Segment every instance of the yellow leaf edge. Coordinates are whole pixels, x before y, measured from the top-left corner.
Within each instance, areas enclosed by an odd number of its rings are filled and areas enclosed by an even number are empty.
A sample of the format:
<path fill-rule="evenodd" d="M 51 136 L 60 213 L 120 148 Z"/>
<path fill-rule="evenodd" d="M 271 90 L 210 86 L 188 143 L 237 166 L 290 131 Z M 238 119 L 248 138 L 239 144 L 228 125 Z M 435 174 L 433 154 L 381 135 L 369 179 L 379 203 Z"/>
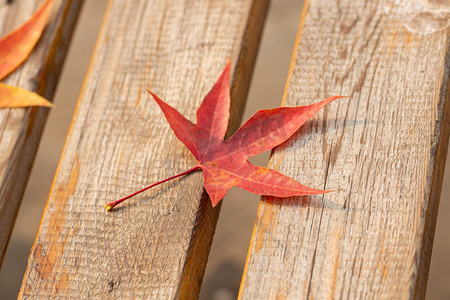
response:
<path fill-rule="evenodd" d="M 35 93 L 15 86 L 7 85 L 1 82 L 0 83 L 0 108 L 8 108 L 25 107 L 34 106 L 53 107 L 53 104 L 47 100 L 43 97 Z"/>

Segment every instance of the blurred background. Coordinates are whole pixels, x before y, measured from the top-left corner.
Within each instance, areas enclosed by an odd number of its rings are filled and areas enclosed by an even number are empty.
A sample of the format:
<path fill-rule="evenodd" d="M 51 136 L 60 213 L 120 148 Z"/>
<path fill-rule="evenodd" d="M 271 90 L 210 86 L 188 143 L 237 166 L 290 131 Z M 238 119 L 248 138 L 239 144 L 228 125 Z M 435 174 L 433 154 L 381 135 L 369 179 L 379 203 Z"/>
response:
<path fill-rule="evenodd" d="M 30 250 L 33 243 L 50 188 L 76 104 L 106 6 L 108 0 L 86 0 L 84 5 L 64 68 L 54 101 L 56 105 L 50 112 L 27 188 L 0 273 L 0 299 L 15 299 L 18 293 Z M 232 189 L 224 201 L 209 259 L 200 298 L 219 300 L 236 299 L 258 205 L 259 197 L 237 189 Z M 301 0 L 277 0 L 272 2 L 265 28 L 243 121 L 248 119 L 256 110 L 280 106 L 303 4 Z M 450 243 L 446 229 L 450 227 L 450 178 L 447 172 L 444 180 L 427 291 L 427 299 L 450 299 Z M 266 165 L 268 160 L 268 152 L 255 158 L 252 162 L 261 165 Z M 450 159 L 447 159 L 447 171 L 449 170 Z"/>

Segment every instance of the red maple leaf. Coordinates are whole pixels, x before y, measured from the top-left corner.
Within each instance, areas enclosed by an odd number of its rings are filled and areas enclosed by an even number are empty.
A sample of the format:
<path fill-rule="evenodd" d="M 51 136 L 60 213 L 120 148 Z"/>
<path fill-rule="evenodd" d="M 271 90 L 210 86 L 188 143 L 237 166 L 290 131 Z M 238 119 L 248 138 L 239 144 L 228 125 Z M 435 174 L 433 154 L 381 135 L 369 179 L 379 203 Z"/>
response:
<path fill-rule="evenodd" d="M 229 82 L 230 64 L 228 63 L 217 82 L 205 98 L 197 111 L 197 121 L 195 125 L 157 96 L 148 90 L 162 110 L 167 120 L 178 139 L 182 141 L 199 162 L 194 168 L 156 183 L 122 199 L 104 205 L 108 211 L 121 202 L 158 184 L 189 173 L 201 168 L 204 176 L 204 186 L 211 199 L 213 206 L 217 205 L 231 187 L 235 186 L 256 194 L 283 197 L 303 195 L 321 194 L 328 191 L 313 189 L 305 186 L 291 178 L 271 169 L 253 165 L 247 159 L 251 157 L 271 149 L 287 140 L 310 118 L 326 105 L 341 96 L 334 96 L 308 106 L 290 107 L 283 107 L 258 111 L 244 124 L 237 131 L 230 139 L 224 140 L 230 114 L 230 97 Z"/>

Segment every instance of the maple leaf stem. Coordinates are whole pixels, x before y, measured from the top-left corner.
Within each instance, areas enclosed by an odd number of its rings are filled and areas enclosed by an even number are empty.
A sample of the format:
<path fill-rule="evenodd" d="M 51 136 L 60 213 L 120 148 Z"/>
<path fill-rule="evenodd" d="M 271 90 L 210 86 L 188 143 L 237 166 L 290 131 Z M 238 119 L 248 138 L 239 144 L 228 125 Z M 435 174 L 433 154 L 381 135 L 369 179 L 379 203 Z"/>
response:
<path fill-rule="evenodd" d="M 181 176 L 189 174 L 198 169 L 200 169 L 200 165 L 196 165 L 196 166 L 188 170 L 178 174 L 165 179 L 152 184 L 138 191 L 120 199 L 109 203 L 105 205 L 105 210 L 109 211 L 117 205 L 126 200 L 147 190 L 153 187 L 163 183 Z"/>

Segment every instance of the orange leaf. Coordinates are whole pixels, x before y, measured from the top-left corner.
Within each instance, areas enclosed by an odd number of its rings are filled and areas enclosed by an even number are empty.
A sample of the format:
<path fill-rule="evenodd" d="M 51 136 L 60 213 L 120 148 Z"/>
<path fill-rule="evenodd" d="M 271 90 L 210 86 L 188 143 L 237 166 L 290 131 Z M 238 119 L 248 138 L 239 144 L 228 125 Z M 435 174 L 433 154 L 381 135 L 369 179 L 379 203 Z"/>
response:
<path fill-rule="evenodd" d="M 13 107 L 43 106 L 51 108 L 52 104 L 44 98 L 35 93 L 26 90 L 21 88 L 4 84 L 0 82 L 0 108 Z"/>
<path fill-rule="evenodd" d="M 0 40 L 0 79 L 2 79 L 13 71 L 28 57 L 41 35 L 47 21 L 48 16 L 50 12 L 53 0 L 46 0 L 27 22 Z"/>

